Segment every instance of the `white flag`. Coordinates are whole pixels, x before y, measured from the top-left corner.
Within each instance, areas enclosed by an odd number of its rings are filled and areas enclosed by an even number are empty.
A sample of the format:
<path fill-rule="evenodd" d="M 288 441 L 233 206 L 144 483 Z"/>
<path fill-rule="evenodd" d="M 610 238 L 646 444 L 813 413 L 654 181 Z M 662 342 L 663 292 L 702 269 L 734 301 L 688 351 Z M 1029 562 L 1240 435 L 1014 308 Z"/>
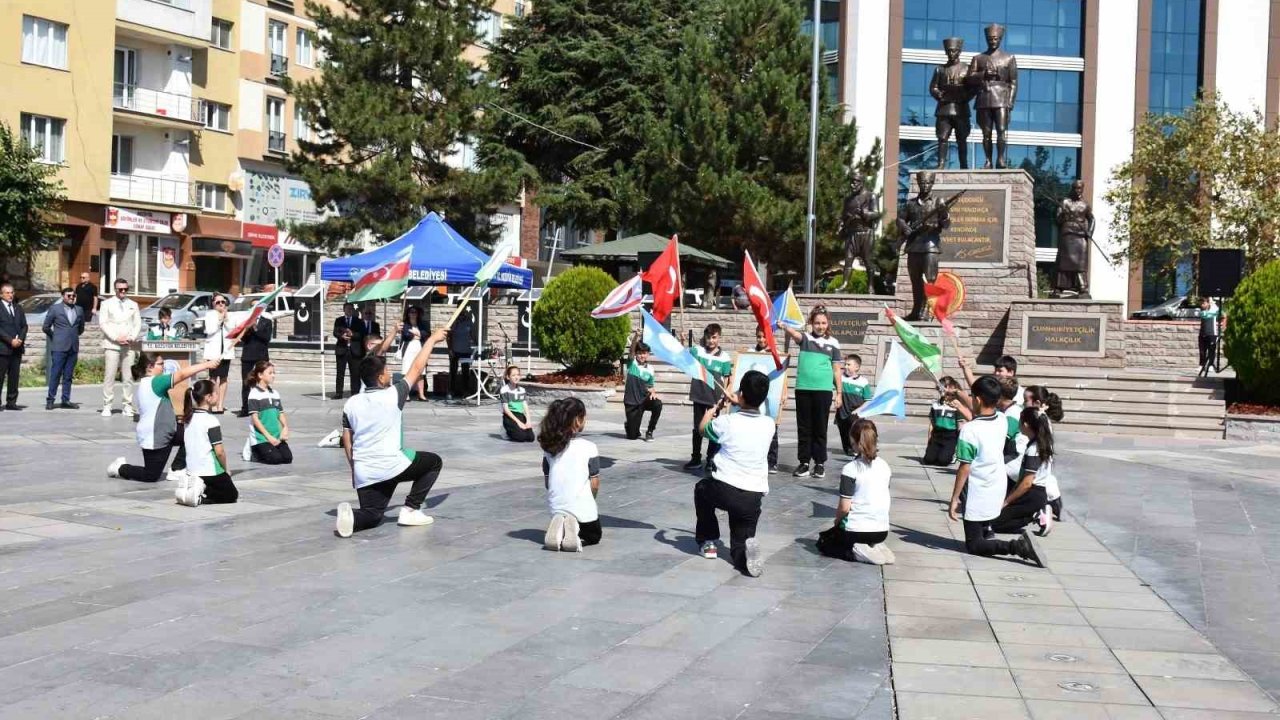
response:
<path fill-rule="evenodd" d="M 860 417 L 866 417 L 885 414 L 892 414 L 898 417 L 905 417 L 905 386 L 908 376 L 922 364 L 899 343 L 894 340 L 884 366 L 876 376 L 874 395 L 854 412 Z"/>
<path fill-rule="evenodd" d="M 608 294 L 600 304 L 591 313 L 592 317 L 598 319 L 612 318 L 626 315 L 640 305 L 643 299 L 642 278 L 639 274 L 631 279 L 621 284 Z"/>

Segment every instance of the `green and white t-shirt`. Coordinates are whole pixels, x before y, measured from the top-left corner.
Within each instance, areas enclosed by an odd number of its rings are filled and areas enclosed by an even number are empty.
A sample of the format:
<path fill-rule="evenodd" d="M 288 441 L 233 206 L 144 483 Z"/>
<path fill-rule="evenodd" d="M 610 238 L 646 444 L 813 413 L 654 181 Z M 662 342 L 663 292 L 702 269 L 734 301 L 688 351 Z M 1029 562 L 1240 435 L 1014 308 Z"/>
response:
<path fill-rule="evenodd" d="M 500 401 L 505 409 L 513 413 L 524 416 L 526 413 L 526 404 L 525 400 L 526 392 L 525 388 L 518 385 L 513 386 L 505 381 L 501 388 L 499 396 Z"/>
<path fill-rule="evenodd" d="M 248 398 L 248 409 L 251 415 L 257 415 L 260 422 L 271 436 L 279 438 L 282 428 L 281 416 L 284 412 L 280 396 L 278 392 L 268 386 L 265 390 L 255 386 L 251 388 Z M 267 438 L 251 423 L 251 444 L 256 445 L 267 442 Z"/>
<path fill-rule="evenodd" d="M 796 390 L 821 391 L 834 391 L 833 369 L 842 359 L 839 342 L 833 337 L 819 338 L 810 333 L 805 333 L 800 341 L 797 368 Z"/>
<path fill-rule="evenodd" d="M 1052 501 L 1060 497 L 1060 491 L 1057 479 L 1053 471 L 1053 458 L 1043 459 L 1039 456 L 1038 447 L 1035 443 L 1028 443 L 1023 455 L 1019 475 L 1019 479 L 1029 473 L 1034 473 L 1033 484 L 1045 488 L 1047 498 Z"/>
<path fill-rule="evenodd" d="M 850 509 L 841 526 L 844 530 L 852 532 L 885 532 L 889 530 L 890 490 L 891 469 L 884 459 L 879 457 L 869 462 L 858 456 L 842 468 L 839 493 L 841 498 L 850 500 Z"/>
<path fill-rule="evenodd" d="M 713 353 L 700 345 L 696 345 L 690 350 L 693 357 L 706 368 L 711 376 L 712 385 L 708 386 L 706 382 L 696 379 L 691 380 L 689 395 L 690 401 L 696 404 L 707 405 L 714 405 L 723 394 L 722 380 L 733 372 L 733 362 L 729 354 L 721 348 L 717 348 Z"/>
<path fill-rule="evenodd" d="M 142 449 L 153 450 L 170 446 L 177 431 L 177 418 L 168 394 L 173 386 L 173 377 L 170 373 L 157 376 L 148 377 L 136 385 L 135 394 L 135 402 L 139 415 L 135 431 L 138 444 Z"/>
<path fill-rule="evenodd" d="M 1200 322 L 1200 328 L 1199 335 L 1203 337 L 1217 337 L 1219 333 L 1218 320 L 1220 313 L 1220 308 L 1215 304 L 1211 304 L 1208 309 L 1201 309 L 1198 314 Z"/>
<path fill-rule="evenodd" d="M 959 418 L 957 410 L 949 404 L 940 401 L 936 401 L 931 405 L 929 417 L 932 428 L 936 431 L 950 433 L 957 433 L 959 426 Z"/>
<path fill-rule="evenodd" d="M 648 399 L 648 391 L 654 387 L 655 379 L 654 373 L 648 364 L 641 365 L 633 358 L 628 366 L 626 377 L 624 393 L 624 405 L 641 405 Z"/>
<path fill-rule="evenodd" d="M 1006 436 L 1003 451 L 1004 458 L 1006 463 L 1017 463 L 1021 455 L 1021 451 L 1025 446 L 1019 447 L 1018 442 L 1019 438 L 1025 440 L 1020 431 L 1020 417 L 1021 409 L 1014 404 L 1003 410 L 998 410 L 996 414 L 1000 417 L 1004 425 Z"/>
<path fill-rule="evenodd" d="M 218 419 L 207 411 L 202 409 L 196 409 L 184 432 L 184 441 L 186 452 L 187 472 L 202 477 L 213 477 L 226 472 L 215 452 L 215 447 L 223 443 L 221 429 Z"/>
<path fill-rule="evenodd" d="M 145 339 L 149 341 L 165 341 L 178 339 L 177 331 L 171 326 L 163 326 L 158 324 L 150 327 L 146 334 Z"/>
<path fill-rule="evenodd" d="M 1006 438 L 1006 422 L 999 412 L 975 417 L 961 428 L 956 450 L 956 457 L 959 462 L 970 466 L 964 519 L 971 521 L 989 521 L 999 516 L 1007 490 L 1007 480 L 1004 465 L 1003 449 Z"/>
<path fill-rule="evenodd" d="M 385 388 L 368 388 L 348 400 L 343 407 L 343 428 L 352 432 L 353 484 L 356 489 L 394 478 L 408 468 L 416 455 L 415 451 L 403 448 L 403 408 L 409 396 L 410 388 L 402 379 Z"/>
<path fill-rule="evenodd" d="M 842 374 L 841 383 L 841 405 L 837 412 L 841 418 L 850 418 L 855 410 L 872 397 L 873 393 L 873 388 L 870 382 L 863 376 L 849 377 Z"/>

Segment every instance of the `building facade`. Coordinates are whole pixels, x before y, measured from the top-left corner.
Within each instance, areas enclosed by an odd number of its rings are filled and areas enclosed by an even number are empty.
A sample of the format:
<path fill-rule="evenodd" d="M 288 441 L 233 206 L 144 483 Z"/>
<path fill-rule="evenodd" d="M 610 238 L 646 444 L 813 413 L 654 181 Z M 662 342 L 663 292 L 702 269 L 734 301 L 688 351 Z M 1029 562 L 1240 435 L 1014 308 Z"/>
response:
<path fill-rule="evenodd" d="M 1172 279 L 1110 261 L 1112 213 L 1103 198 L 1113 167 L 1131 157 L 1133 128 L 1147 112 L 1178 113 L 1193 103 L 1199 91 L 1219 93 L 1232 108 L 1262 110 L 1273 124 L 1280 109 L 1280 0 L 834 0 L 824 3 L 822 26 L 827 71 L 836 77 L 837 97 L 860 127 L 859 150 L 866 153 L 878 136 L 884 143 L 886 168 L 880 179 L 889 216 L 906 196 L 908 173 L 937 162 L 932 99 L 927 90 L 933 67 L 944 62 L 943 38 L 964 38 L 964 61 L 986 48 L 982 28 L 993 22 L 1006 26 L 1005 49 L 1019 57 L 1019 91 L 1010 131 L 1009 164 L 1027 169 L 1036 180 L 1037 263 L 1046 271 L 1052 267 L 1057 243 L 1052 192 L 1080 178 L 1098 221 L 1090 261 L 1090 288 L 1094 298 L 1124 301 L 1130 311 L 1187 289 L 1188 273 Z M 969 136 L 971 164 L 983 162 L 977 125 Z M 954 143 L 950 166 L 957 167 Z"/>

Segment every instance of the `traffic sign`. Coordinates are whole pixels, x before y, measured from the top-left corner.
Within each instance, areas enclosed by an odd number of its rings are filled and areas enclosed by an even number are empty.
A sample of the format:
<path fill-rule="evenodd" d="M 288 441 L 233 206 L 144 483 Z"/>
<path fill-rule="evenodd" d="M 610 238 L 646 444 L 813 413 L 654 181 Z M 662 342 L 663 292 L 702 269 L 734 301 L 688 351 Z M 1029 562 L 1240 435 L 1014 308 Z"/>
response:
<path fill-rule="evenodd" d="M 283 264 L 285 255 L 283 246 L 277 242 L 269 248 L 267 254 L 267 260 L 269 265 L 273 268 L 279 268 Z"/>

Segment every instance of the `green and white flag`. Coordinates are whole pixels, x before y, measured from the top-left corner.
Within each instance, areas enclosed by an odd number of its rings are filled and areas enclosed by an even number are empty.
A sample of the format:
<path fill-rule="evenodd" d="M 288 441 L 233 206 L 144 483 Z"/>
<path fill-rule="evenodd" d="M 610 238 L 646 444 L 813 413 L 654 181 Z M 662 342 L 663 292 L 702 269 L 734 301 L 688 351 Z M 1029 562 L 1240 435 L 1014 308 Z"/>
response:
<path fill-rule="evenodd" d="M 936 378 L 941 375 L 942 367 L 942 356 L 940 348 L 922 336 L 920 332 L 906 321 L 896 316 L 891 309 L 885 308 L 885 315 L 894 324 L 894 328 L 906 349 Z"/>
<path fill-rule="evenodd" d="M 476 273 L 476 284 L 477 290 L 483 290 L 492 280 L 502 266 L 518 249 L 518 240 L 504 240 L 497 245 L 489 258 Z"/>

